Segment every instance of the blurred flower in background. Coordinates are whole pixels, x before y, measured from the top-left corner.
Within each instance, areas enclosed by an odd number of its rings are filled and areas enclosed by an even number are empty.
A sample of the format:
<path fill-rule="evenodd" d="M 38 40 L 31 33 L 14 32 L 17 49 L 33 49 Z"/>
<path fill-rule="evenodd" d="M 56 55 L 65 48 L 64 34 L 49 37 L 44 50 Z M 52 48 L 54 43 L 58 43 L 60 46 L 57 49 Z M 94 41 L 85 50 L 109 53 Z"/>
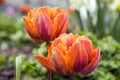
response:
<path fill-rule="evenodd" d="M 26 4 L 19 6 L 19 11 L 23 14 L 25 14 L 29 12 L 32 8 L 30 5 Z"/>
<path fill-rule="evenodd" d="M 117 10 L 120 11 L 120 2 L 118 2 L 117 6 Z"/>
<path fill-rule="evenodd" d="M 6 0 L 0 0 L 0 4 L 2 4 L 6 2 Z"/>
<path fill-rule="evenodd" d="M 70 0 L 70 3 L 72 7 L 79 10 L 80 7 L 82 6 L 86 6 L 85 0 Z"/>
<path fill-rule="evenodd" d="M 79 10 L 83 8 L 86 9 L 90 9 L 90 12 L 94 12 L 96 9 L 96 0 L 91 0 L 93 1 L 89 0 L 70 0 L 71 7 L 73 7 L 75 9 Z"/>
<path fill-rule="evenodd" d="M 89 14 L 93 17 L 93 21 L 92 21 L 95 25 L 96 23 L 96 11 L 97 9 L 96 4 L 96 0 L 91 0 L 93 1 L 89 0 L 70 0 L 70 6 L 75 9 L 79 12 L 79 16 L 81 19 L 81 24 L 83 24 L 79 26 L 84 28 L 80 30 L 84 30 L 83 29 L 87 31 L 88 31 L 88 27 L 87 29 L 88 24 L 87 26 L 88 20 L 88 12 L 89 10 Z"/>
<path fill-rule="evenodd" d="M 13 7 L 9 6 L 6 8 L 6 12 L 9 16 L 13 16 L 15 13 L 15 9 Z"/>
<path fill-rule="evenodd" d="M 119 3 L 120 5 L 120 0 L 111 0 L 113 1 L 109 3 L 109 6 L 110 10 L 115 11 L 119 9 L 120 8 Z"/>

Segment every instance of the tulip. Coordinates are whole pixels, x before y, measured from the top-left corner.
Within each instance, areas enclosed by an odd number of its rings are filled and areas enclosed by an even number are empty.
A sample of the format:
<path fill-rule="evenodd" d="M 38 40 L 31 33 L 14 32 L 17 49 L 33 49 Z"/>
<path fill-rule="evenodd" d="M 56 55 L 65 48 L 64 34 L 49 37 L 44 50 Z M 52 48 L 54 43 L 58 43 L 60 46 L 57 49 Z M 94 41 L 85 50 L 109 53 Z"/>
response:
<path fill-rule="evenodd" d="M 25 25 L 26 30 L 30 36 L 33 41 L 37 42 L 41 42 L 45 41 L 48 42 L 55 39 L 57 37 L 61 34 L 65 32 L 66 32 L 66 31 L 68 27 L 68 13 L 64 10 L 57 7 L 56 8 L 40 7 L 40 8 L 33 10 L 30 11 L 27 17 L 23 17 Z"/>
<path fill-rule="evenodd" d="M 7 0 L 0 0 L 0 4 L 4 4 L 6 1 Z"/>
<path fill-rule="evenodd" d="M 48 51 L 48 53 L 47 57 L 46 57 L 39 55 L 35 55 L 35 59 L 36 57 L 40 63 L 47 69 L 52 72 L 55 72 L 61 75 L 65 76 L 70 75 L 74 73 L 79 73 L 87 75 L 88 74 L 92 72 L 96 67 L 99 61 L 100 55 L 100 49 L 98 48 L 94 48 L 92 43 L 90 39 L 86 36 L 73 35 L 72 33 L 70 34 L 65 34 L 65 33 L 61 35 L 52 42 L 50 46 L 49 44 L 47 47 Z"/>
<path fill-rule="evenodd" d="M 30 5 L 26 4 L 19 6 L 19 11 L 23 14 L 25 14 L 29 12 L 32 8 Z"/>

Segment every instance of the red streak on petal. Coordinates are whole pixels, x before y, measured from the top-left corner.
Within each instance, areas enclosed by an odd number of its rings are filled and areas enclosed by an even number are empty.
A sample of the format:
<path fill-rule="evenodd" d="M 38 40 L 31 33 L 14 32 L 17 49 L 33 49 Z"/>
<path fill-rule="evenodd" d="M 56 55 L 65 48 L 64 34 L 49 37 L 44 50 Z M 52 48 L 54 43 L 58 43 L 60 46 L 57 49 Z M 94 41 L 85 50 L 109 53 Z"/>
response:
<path fill-rule="evenodd" d="M 84 74 L 88 74 L 94 70 L 98 64 L 100 57 L 100 49 L 98 47 L 96 50 L 95 48 L 93 52 L 94 56 L 92 59 L 91 63 L 88 64 L 80 73 Z"/>

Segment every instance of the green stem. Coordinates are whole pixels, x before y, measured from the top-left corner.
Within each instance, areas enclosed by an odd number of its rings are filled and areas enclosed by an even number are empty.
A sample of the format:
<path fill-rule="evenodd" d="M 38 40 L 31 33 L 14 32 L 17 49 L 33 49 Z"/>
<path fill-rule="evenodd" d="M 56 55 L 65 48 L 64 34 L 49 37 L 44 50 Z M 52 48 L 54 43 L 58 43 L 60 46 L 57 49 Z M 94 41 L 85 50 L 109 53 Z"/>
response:
<path fill-rule="evenodd" d="M 97 6 L 98 10 L 97 15 L 97 21 L 96 32 L 99 38 L 102 38 L 105 34 L 105 30 L 104 21 L 104 17 L 106 16 L 104 16 L 106 12 L 106 7 L 105 3 L 101 3 L 100 0 L 97 0 Z"/>
<path fill-rule="evenodd" d="M 119 29 L 120 31 L 120 25 L 119 27 L 120 23 L 120 13 L 118 13 L 118 17 L 115 22 L 114 25 L 111 30 L 110 34 L 112 34 L 113 35 L 115 39 L 119 41 L 120 40 L 119 36 L 120 34 Z"/>
<path fill-rule="evenodd" d="M 84 28 L 81 16 L 80 11 L 76 10 L 76 14 L 78 17 L 80 28 L 83 32 Z"/>
<path fill-rule="evenodd" d="M 72 74 L 70 75 L 68 80 L 74 80 L 74 74 Z"/>
<path fill-rule="evenodd" d="M 48 80 L 52 80 L 52 72 L 50 71 L 48 71 Z"/>
<path fill-rule="evenodd" d="M 87 12 L 88 22 L 88 28 L 89 30 L 87 31 L 92 31 L 93 33 L 94 29 L 92 22 L 92 18 L 90 14 L 90 12 L 87 8 Z"/>
<path fill-rule="evenodd" d="M 117 27 L 120 17 L 120 13 L 118 13 L 118 18 L 117 18 L 113 27 L 112 31 L 114 31 L 118 28 Z"/>

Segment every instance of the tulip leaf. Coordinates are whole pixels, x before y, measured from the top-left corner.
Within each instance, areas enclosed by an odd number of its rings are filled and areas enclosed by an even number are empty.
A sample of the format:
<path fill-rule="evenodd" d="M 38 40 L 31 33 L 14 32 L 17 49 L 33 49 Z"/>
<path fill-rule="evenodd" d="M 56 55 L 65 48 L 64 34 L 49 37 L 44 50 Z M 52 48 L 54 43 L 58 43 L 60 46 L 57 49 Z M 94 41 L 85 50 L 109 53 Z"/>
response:
<path fill-rule="evenodd" d="M 22 59 L 23 57 L 22 56 L 18 56 L 17 58 L 16 56 L 16 80 L 20 80 L 21 71 L 22 63 Z"/>

